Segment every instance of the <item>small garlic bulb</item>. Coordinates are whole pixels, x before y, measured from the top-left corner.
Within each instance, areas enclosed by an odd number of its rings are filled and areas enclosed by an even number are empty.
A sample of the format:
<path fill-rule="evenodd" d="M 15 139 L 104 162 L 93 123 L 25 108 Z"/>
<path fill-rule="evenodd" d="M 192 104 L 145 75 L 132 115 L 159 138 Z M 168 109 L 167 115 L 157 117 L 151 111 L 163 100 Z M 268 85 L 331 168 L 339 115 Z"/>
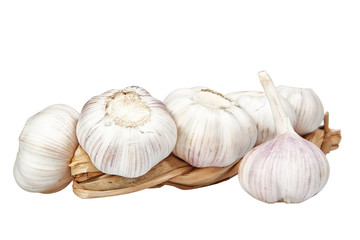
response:
<path fill-rule="evenodd" d="M 72 158 L 76 148 L 78 147 L 78 143 L 75 132 L 76 124 L 78 120 L 79 114 L 76 110 L 66 105 L 57 104 L 48 107 L 28 119 L 19 137 L 19 149 L 13 171 L 15 179 L 18 185 L 25 190 L 30 192 L 51 193 L 59 191 L 66 187 L 71 181 L 70 169 L 67 164 Z"/>
<path fill-rule="evenodd" d="M 268 97 L 274 117 L 278 134 L 276 138 L 260 145 L 251 150 L 241 161 L 239 168 L 239 180 L 241 185 L 250 195 L 259 200 L 269 203 L 279 202 L 294 203 L 298 203 L 304 201 L 313 196 L 323 189 L 328 179 L 329 173 L 329 164 L 323 152 L 315 145 L 296 134 L 291 125 L 289 119 L 286 115 L 281 105 L 274 86 L 268 74 L 260 71 L 259 75 L 262 84 Z"/>
<path fill-rule="evenodd" d="M 257 132 L 255 124 L 249 115 L 244 111 L 234 102 L 220 94 L 204 87 L 193 87 L 195 88 L 178 89 L 169 94 L 164 101 L 176 123 L 178 130 L 178 138 L 173 153 L 177 156 L 195 167 L 223 167 L 231 164 L 246 154 L 254 145 L 256 141 Z"/>
<path fill-rule="evenodd" d="M 278 86 L 276 89 L 281 96 L 287 99 L 294 108 L 297 117 L 297 121 L 294 130 L 300 135 L 304 135 L 312 132 L 318 128 L 321 124 L 324 118 L 324 109 L 321 101 L 314 91 L 311 89 L 290 87 L 286 86 Z"/>
<path fill-rule="evenodd" d="M 138 87 L 128 87 L 121 90 L 111 90 L 90 99 L 83 107 L 77 127 L 77 135 L 81 146 L 88 154 L 94 166 L 104 173 L 133 178 L 141 176 L 148 172 L 149 170 L 169 155 L 175 146 L 177 134 L 175 123 L 164 104 L 150 95 L 145 89 Z"/>
<path fill-rule="evenodd" d="M 248 91 L 241 91 L 237 92 L 230 93 L 225 96 L 237 102 L 239 106 L 247 112 L 252 118 L 256 124 L 257 130 L 257 140 L 255 145 L 258 145 L 272 139 L 277 136 L 274 120 L 273 120 L 271 108 L 268 100 L 264 92 Z M 289 118 L 292 125 L 295 126 L 296 120 L 296 115 L 294 109 L 290 103 L 284 98 L 280 96 L 280 101 L 286 113 Z"/>

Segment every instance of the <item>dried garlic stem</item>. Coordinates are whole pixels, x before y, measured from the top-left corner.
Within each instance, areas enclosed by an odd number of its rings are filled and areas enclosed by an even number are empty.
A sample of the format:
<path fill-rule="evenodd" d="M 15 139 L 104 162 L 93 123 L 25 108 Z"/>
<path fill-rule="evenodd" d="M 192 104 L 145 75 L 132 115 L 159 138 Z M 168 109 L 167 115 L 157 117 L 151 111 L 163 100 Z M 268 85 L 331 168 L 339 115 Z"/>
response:
<path fill-rule="evenodd" d="M 282 105 L 279 98 L 274 85 L 268 73 L 264 71 L 262 71 L 258 73 L 260 80 L 261 83 L 268 98 L 271 108 L 277 132 L 277 136 L 285 133 L 294 132 L 294 130 L 289 119 L 286 114 Z"/>

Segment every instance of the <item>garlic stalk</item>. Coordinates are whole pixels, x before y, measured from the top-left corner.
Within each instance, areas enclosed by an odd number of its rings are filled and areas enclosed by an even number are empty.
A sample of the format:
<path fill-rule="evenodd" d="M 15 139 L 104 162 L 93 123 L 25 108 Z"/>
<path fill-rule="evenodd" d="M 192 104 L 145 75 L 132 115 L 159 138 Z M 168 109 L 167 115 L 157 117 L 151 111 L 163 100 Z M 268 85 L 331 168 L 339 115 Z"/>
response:
<path fill-rule="evenodd" d="M 196 87 L 192 88 L 178 89 L 168 95 L 164 101 L 176 123 L 178 131 L 178 138 L 173 153 L 191 165 L 197 167 L 222 167 L 230 165 L 245 155 L 254 145 L 256 140 L 257 132 L 255 124 L 249 115 L 238 106 L 235 102 L 212 90 L 205 87 Z"/>
<path fill-rule="evenodd" d="M 328 180 L 329 172 L 329 164 L 323 152 L 315 145 L 299 136 L 294 130 L 280 103 L 279 98 L 271 79 L 266 72 L 260 72 L 259 77 L 270 103 L 278 135 L 275 139 L 271 140 L 260 145 L 248 152 L 242 160 L 239 167 L 239 181 L 244 190 L 257 199 L 269 203 L 279 202 L 296 203 L 304 201 L 315 195 L 322 190 Z"/>
<path fill-rule="evenodd" d="M 70 107 L 62 104 L 59 104 L 50 106 L 28 119 L 19 137 L 19 148 L 13 170 L 14 177 L 18 185 L 25 190 L 30 192 L 51 193 L 58 191 L 66 187 L 71 181 L 70 169 L 67 164 L 71 159 L 78 145 L 75 130 L 79 115 L 77 111 Z"/>
<path fill-rule="evenodd" d="M 241 91 L 237 92 L 233 92 L 226 95 L 225 96 L 232 99 L 237 102 L 239 106 L 247 112 L 255 122 L 257 129 L 257 140 L 255 146 L 256 146 L 269 140 L 273 139 L 276 135 L 275 123 L 273 119 L 270 105 L 265 93 L 264 92 L 248 91 Z M 280 101 L 285 111 L 291 122 L 293 127 L 296 123 L 296 115 L 294 109 L 290 103 L 284 98 L 280 96 Z"/>
<path fill-rule="evenodd" d="M 96 168 L 105 173 L 132 178 L 142 176 L 158 163 L 169 155 L 175 146 L 177 134 L 175 123 L 164 104 L 150 95 L 144 88 L 132 86 L 121 90 L 111 90 L 90 99 L 83 107 L 76 130 L 80 145 L 86 151 Z"/>
<path fill-rule="evenodd" d="M 324 109 L 322 103 L 320 99 L 312 89 L 300 88 L 291 87 L 285 86 L 278 86 L 276 89 L 279 94 L 283 97 L 286 98 L 293 107 L 295 111 L 297 119 L 294 129 L 299 135 L 304 135 L 312 132 L 318 128 L 322 122 L 324 118 Z"/>

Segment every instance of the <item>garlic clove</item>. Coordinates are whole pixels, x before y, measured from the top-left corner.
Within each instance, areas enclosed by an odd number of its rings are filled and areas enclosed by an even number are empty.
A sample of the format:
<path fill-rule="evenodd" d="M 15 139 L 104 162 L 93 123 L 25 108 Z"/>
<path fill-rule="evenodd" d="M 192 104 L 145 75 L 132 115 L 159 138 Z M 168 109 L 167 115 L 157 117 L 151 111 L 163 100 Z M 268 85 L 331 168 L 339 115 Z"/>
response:
<path fill-rule="evenodd" d="M 81 146 L 87 152 L 96 168 L 105 173 L 132 178 L 142 176 L 158 163 L 169 155 L 175 146 L 177 133 L 175 123 L 171 117 L 165 105 L 160 101 L 152 97 L 145 89 L 138 87 L 128 87 L 121 90 L 111 90 L 90 99 L 83 107 L 77 127 L 77 135 Z"/>
<path fill-rule="evenodd" d="M 51 193 L 61 190 L 67 186 L 71 181 L 70 169 L 68 165 L 78 144 L 75 132 L 76 125 L 79 115 L 77 111 L 67 105 L 57 104 L 48 107 L 28 119 L 19 137 L 19 148 L 13 170 L 14 177 L 18 185 L 25 190 L 30 192 Z"/>
<path fill-rule="evenodd" d="M 256 146 L 274 138 L 277 135 L 274 120 L 273 120 L 271 108 L 268 100 L 264 92 L 250 91 L 239 91 L 237 92 L 233 92 L 226 95 L 225 96 L 237 102 L 239 106 L 247 112 L 255 122 L 257 129 L 257 137 Z M 290 103 L 284 98 L 280 96 L 280 101 L 286 113 L 289 118 L 292 125 L 295 126 L 296 122 L 296 115 L 294 109 Z"/>
<path fill-rule="evenodd" d="M 312 89 L 306 88 L 299 88 L 284 86 L 279 86 L 276 88 L 280 95 L 288 100 L 293 107 L 295 111 L 297 117 L 297 121 L 294 127 L 295 130 L 298 134 L 303 135 L 310 133 L 317 129 L 321 124 L 324 118 L 324 110 L 323 105 L 320 99 L 317 95 Z"/>
<path fill-rule="evenodd" d="M 277 137 L 256 147 L 246 154 L 240 163 L 238 176 L 241 185 L 245 191 L 258 200 L 270 203 L 278 202 L 293 203 L 298 203 L 307 200 L 322 190 L 328 179 L 330 170 L 328 162 L 324 153 L 314 144 L 302 138 L 294 131 L 288 118 L 280 103 L 279 97 L 271 80 L 268 74 L 264 72 L 259 72 L 260 79 L 270 103 L 278 135 Z"/>
<path fill-rule="evenodd" d="M 176 123 L 178 134 L 177 141 L 173 153 L 177 156 L 195 167 L 223 167 L 231 164 L 243 156 L 254 146 L 256 139 L 257 133 L 255 124 L 249 115 L 244 111 L 234 102 L 220 94 L 205 87 L 193 87 L 195 88 L 178 89 L 169 94 L 164 101 Z"/>

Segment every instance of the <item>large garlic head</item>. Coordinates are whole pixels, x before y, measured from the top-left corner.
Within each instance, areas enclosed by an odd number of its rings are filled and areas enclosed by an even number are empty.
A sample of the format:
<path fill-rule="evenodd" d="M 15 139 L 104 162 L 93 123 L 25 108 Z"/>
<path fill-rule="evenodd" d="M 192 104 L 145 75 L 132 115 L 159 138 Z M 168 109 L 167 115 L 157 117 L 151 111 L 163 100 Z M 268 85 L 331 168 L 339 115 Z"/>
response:
<path fill-rule="evenodd" d="M 293 129 L 300 135 L 302 135 L 313 132 L 315 130 L 320 126 L 323 120 L 324 116 L 324 109 L 321 101 L 314 91 L 311 89 L 290 87 L 286 86 L 278 86 L 276 89 L 281 96 L 287 99 L 294 108 L 297 117 L 297 121 Z"/>
<path fill-rule="evenodd" d="M 150 95 L 145 89 L 138 87 L 128 87 L 121 90 L 111 90 L 90 99 L 83 107 L 77 127 L 77 135 L 81 146 L 88 154 L 92 162 L 100 171 L 110 174 L 133 178 L 143 175 L 147 172 L 154 166 L 169 155 L 175 146 L 177 133 L 175 123 L 164 104 Z"/>
<path fill-rule="evenodd" d="M 256 140 L 257 132 L 255 124 L 249 115 L 244 111 L 234 102 L 220 94 L 204 87 L 197 87 L 193 88 L 178 89 L 169 94 L 164 101 L 176 123 L 178 131 L 178 138 L 173 153 L 193 166 L 198 167 L 211 167 L 209 166 L 221 167 L 228 166 L 243 156 L 254 146 Z"/>
<path fill-rule="evenodd" d="M 252 118 L 256 124 L 257 130 L 257 138 L 256 145 L 258 145 L 272 139 L 277 136 L 276 128 L 275 125 L 270 105 L 268 100 L 264 92 L 248 91 L 241 91 L 227 94 L 226 97 L 230 98 L 237 102 L 239 106 L 247 112 Z M 289 118 L 292 125 L 295 126 L 296 122 L 296 115 L 294 109 L 290 103 L 284 98 L 280 97 L 280 101 L 286 113 Z"/>
<path fill-rule="evenodd" d="M 238 176 L 241 185 L 250 195 L 259 200 L 269 203 L 279 202 L 294 203 L 298 203 L 306 200 L 321 191 L 325 185 L 329 176 L 329 164 L 323 152 L 315 145 L 299 136 L 294 130 L 281 104 L 279 95 L 270 77 L 265 71 L 259 73 L 260 81 L 268 98 L 272 111 L 278 135 L 272 140 L 266 142 L 258 146 L 247 153 L 240 163 Z"/>
<path fill-rule="evenodd" d="M 25 190 L 32 192 L 51 193 L 64 189 L 71 181 L 70 167 L 69 169 L 68 164 L 78 146 L 75 130 L 79 115 L 77 111 L 68 106 L 59 104 L 50 106 L 28 119 L 19 137 L 19 149 L 13 171 L 15 179 L 18 185 Z"/>
<path fill-rule="evenodd" d="M 306 200 L 321 191 L 325 185 L 328 179 L 330 170 L 328 162 L 323 152 L 314 144 L 302 138 L 295 133 L 286 133 L 274 139 L 260 145 L 250 151 L 241 161 L 238 175 L 241 185 L 250 195 L 259 200 L 269 203 L 279 202 L 294 203 L 298 203 Z"/>

